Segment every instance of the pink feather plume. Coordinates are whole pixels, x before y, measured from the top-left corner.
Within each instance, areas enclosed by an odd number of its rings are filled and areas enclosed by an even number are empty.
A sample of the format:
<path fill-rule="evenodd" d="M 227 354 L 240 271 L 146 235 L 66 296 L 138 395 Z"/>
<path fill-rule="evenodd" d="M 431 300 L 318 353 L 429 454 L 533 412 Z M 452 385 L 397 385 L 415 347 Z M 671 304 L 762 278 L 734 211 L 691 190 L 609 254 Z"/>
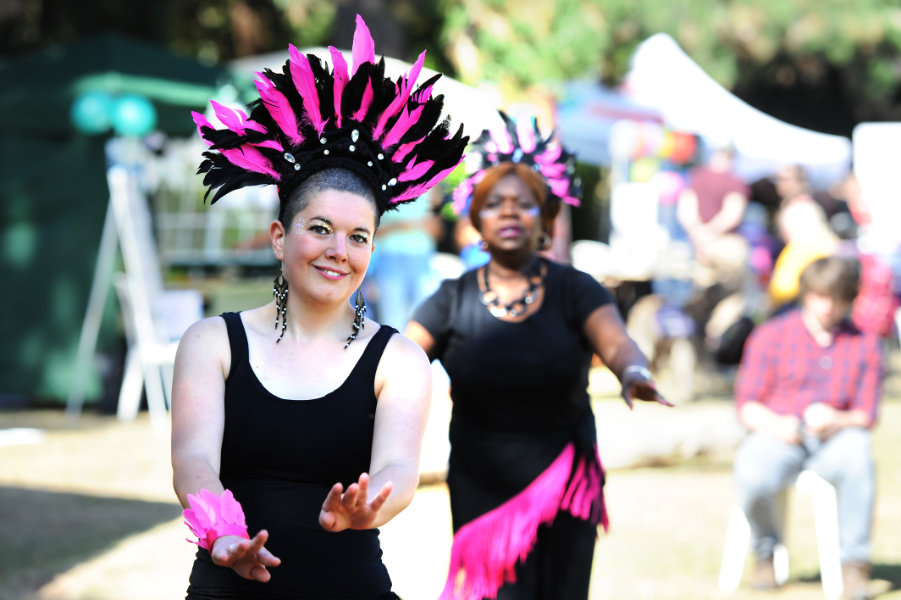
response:
<path fill-rule="evenodd" d="M 212 146 L 212 142 L 206 139 L 202 130 L 204 128 L 215 129 L 206 117 L 202 114 L 195 111 L 191 111 L 192 117 L 196 125 L 198 133 L 201 138 L 208 146 Z"/>
<path fill-rule="evenodd" d="M 415 180 L 425 175 L 430 168 L 434 165 L 434 161 L 430 160 L 427 160 L 419 163 L 408 165 L 402 174 L 398 176 L 398 181 L 408 181 Z"/>
<path fill-rule="evenodd" d="M 398 163 L 402 162 L 406 158 L 410 151 L 417 147 L 424 137 L 423 138 L 402 144 L 395 152 L 392 158 L 393 161 Z"/>
<path fill-rule="evenodd" d="M 383 147 L 389 147 L 398 143 L 403 136 L 418 120 L 424 108 L 424 105 L 420 105 L 411 112 L 408 109 L 408 107 L 404 107 L 403 112 L 385 137 L 382 143 Z"/>
<path fill-rule="evenodd" d="M 499 132 L 491 132 L 491 137 L 500 152 L 508 154 L 513 152 L 515 147 L 512 139 L 508 131 L 505 129 Z M 498 135 L 494 134 L 498 133 Z"/>
<path fill-rule="evenodd" d="M 220 150 L 221 153 L 233 164 L 244 169 L 268 175 L 277 181 L 281 179 L 278 173 L 271 164 L 261 152 L 251 145 L 245 145 L 238 148 Z"/>
<path fill-rule="evenodd" d="M 359 13 L 356 17 L 356 26 L 352 46 L 352 50 L 353 74 L 355 74 L 360 65 L 366 63 L 375 64 L 374 43 L 368 28 Z"/>
<path fill-rule="evenodd" d="M 361 98 L 360 105 L 357 111 L 354 112 L 352 118 L 357 121 L 361 121 L 365 118 L 374 96 L 371 81 L 368 81 Z"/>
<path fill-rule="evenodd" d="M 520 148 L 526 153 L 530 153 L 534 151 L 536 147 L 536 138 L 532 120 L 529 118 L 521 118 L 517 120 L 516 126 L 519 143 Z"/>
<path fill-rule="evenodd" d="M 200 490 L 198 494 L 187 494 L 189 508 L 182 510 L 185 523 L 196 537 L 198 541 L 187 540 L 208 550 L 212 548 L 213 542 L 219 537 L 226 535 L 235 535 L 249 540 L 243 509 L 234 497 L 231 491 L 226 489 L 220 496 L 204 488 Z"/>
<path fill-rule="evenodd" d="M 459 162 L 458 163 L 439 172 L 427 182 L 412 187 L 406 190 L 400 195 L 392 199 L 391 202 L 394 203 L 400 202 L 406 200 L 412 200 L 417 198 L 422 195 L 446 177 L 450 172 L 454 170 Z"/>
<path fill-rule="evenodd" d="M 342 111 L 341 107 L 343 91 L 349 79 L 348 67 L 345 59 L 342 53 L 333 46 L 329 46 L 329 51 L 332 58 L 334 81 L 333 93 L 334 101 L 334 113 L 336 117 L 336 128 L 342 128 Z"/>
<path fill-rule="evenodd" d="M 290 58 L 289 62 L 292 79 L 302 99 L 306 115 L 314 129 L 321 135 L 325 127 L 327 121 L 322 118 L 320 109 L 318 92 L 316 88 L 315 77 L 310 66 L 308 57 L 300 52 L 295 46 L 289 45 Z"/>
<path fill-rule="evenodd" d="M 213 100 L 210 101 L 217 117 L 225 127 L 240 135 L 246 135 L 246 130 L 248 129 L 262 133 L 267 133 L 267 129 L 261 124 L 249 119 L 248 115 L 239 109 L 232 109 Z"/>
<path fill-rule="evenodd" d="M 373 131 L 372 137 L 376 140 L 381 139 L 388 120 L 398 113 L 406 104 L 409 99 L 424 63 L 426 51 L 423 51 L 409 71 L 402 77 L 400 86 L 397 90 L 397 95 L 381 115 L 377 124 Z M 389 146 L 389 143 L 383 142 L 383 146 Z"/>
<path fill-rule="evenodd" d="M 281 130 L 291 141 L 293 145 L 300 145 L 305 137 L 300 133 L 296 117 L 286 97 L 274 87 L 272 83 L 261 73 L 257 73 L 258 77 L 254 82 L 260 95 L 262 101 L 267 110 Z"/>

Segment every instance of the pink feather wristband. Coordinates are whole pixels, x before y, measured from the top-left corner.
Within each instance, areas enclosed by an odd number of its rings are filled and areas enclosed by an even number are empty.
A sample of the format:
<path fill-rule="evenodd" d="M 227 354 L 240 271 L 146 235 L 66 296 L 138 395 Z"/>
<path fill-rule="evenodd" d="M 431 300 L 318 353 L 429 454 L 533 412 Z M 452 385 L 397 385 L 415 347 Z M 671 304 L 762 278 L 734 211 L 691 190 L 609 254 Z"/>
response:
<path fill-rule="evenodd" d="M 226 489 L 220 496 L 206 489 L 201 489 L 197 495 L 189 494 L 187 496 L 190 508 L 184 509 L 183 514 L 185 523 L 196 537 L 198 541 L 186 540 L 210 551 L 215 540 L 223 535 L 234 535 L 249 539 L 245 518 L 241 505 L 234 497 L 232 492 Z"/>

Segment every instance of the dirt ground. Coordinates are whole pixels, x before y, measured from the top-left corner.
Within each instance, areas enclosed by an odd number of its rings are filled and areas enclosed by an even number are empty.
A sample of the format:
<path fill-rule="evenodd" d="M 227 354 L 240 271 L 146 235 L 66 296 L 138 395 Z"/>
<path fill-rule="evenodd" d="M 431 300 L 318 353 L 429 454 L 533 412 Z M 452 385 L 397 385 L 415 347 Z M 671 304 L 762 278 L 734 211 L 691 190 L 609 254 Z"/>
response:
<path fill-rule="evenodd" d="M 168 431 L 154 430 L 144 413 L 133 423 L 121 423 L 110 417 L 86 413 L 75 427 L 67 426 L 62 410 L 0 412 L 0 426 L 7 444 L 0 444 L 0 600 L 157 600 L 183 597 L 193 554 L 171 486 Z M 822 598 L 812 523 L 803 498 L 792 499 L 789 509 L 788 544 L 791 557 L 790 581 L 779 593 L 759 594 L 743 588 L 729 597 L 715 589 L 732 495 L 730 474 L 731 452 L 724 451 L 683 460 L 662 461 L 656 467 L 614 468 L 608 476 L 607 500 L 612 522 L 610 533 L 600 537 L 596 550 L 591 599 L 641 600 L 756 599 L 802 600 Z M 384 557 L 397 591 L 406 600 L 434 599 L 442 589 L 451 540 L 448 500 L 443 483 L 422 486 L 411 507 L 382 529 Z M 873 549 L 874 589 L 881 599 L 901 598 L 901 398 L 897 374 L 888 383 L 882 418 L 874 439 L 878 467 L 879 491 Z M 616 400 L 602 397 L 596 405 L 605 416 L 599 435 L 627 432 L 635 440 L 676 420 L 666 411 L 627 412 L 607 406 Z M 723 400 L 704 400 L 690 406 L 695 415 L 722 410 Z"/>

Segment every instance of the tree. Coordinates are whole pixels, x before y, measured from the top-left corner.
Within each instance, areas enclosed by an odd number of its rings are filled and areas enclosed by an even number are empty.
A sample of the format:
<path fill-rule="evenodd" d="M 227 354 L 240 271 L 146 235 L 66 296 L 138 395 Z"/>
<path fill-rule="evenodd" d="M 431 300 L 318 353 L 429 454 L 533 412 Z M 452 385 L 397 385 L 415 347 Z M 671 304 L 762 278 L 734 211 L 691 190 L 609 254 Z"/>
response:
<path fill-rule="evenodd" d="M 446 14 L 443 35 L 451 62 L 465 81 L 491 80 L 509 95 L 536 85 L 551 86 L 571 78 L 594 78 L 613 85 L 621 81 L 628 69 L 628 62 L 637 44 L 656 32 L 670 33 L 690 56 L 716 80 L 771 114 L 803 125 L 848 135 L 854 123 L 866 120 L 901 119 L 901 10 L 895 0 L 863 0 L 849 4 L 840 0 L 717 0 L 443 0 Z"/>

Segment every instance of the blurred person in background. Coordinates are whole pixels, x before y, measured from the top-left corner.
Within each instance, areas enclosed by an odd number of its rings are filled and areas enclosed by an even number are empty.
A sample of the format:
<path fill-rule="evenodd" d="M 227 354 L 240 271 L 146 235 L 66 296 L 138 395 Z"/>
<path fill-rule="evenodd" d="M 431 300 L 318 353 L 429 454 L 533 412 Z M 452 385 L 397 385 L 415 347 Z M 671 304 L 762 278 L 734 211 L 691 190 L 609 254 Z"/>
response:
<path fill-rule="evenodd" d="M 568 186 L 558 184 L 551 188 L 531 159 L 545 151 L 540 143 L 525 152 L 507 148 L 519 161 L 502 160 L 482 171 L 474 188 L 464 187 L 471 196 L 469 219 L 481 236 L 490 258 L 487 264 L 444 283 L 416 312 L 405 333 L 424 348 L 430 359 L 439 359 L 449 376 L 453 406 L 449 434 L 451 445 L 448 478 L 454 534 L 450 568 L 442 599 L 555 600 L 587 600 L 598 524 L 608 524 L 603 496 L 604 472 L 597 451 L 597 434 L 588 391 L 588 374 L 595 351 L 622 384 L 622 394 L 629 407 L 635 399 L 672 406 L 658 393 L 642 353 L 628 335 L 609 291 L 587 274 L 539 255 L 549 244 L 553 224 Z"/>
<path fill-rule="evenodd" d="M 702 268 L 702 286 L 728 282 L 730 288 L 739 289 L 748 270 L 749 250 L 747 241 L 736 232 L 742 221 L 750 196 L 750 187 L 733 173 L 734 149 L 728 139 L 709 140 L 710 153 L 705 163 L 694 168 L 688 173 L 688 185 L 680 195 L 677 206 L 677 219 L 688 235 L 698 263 Z"/>
<path fill-rule="evenodd" d="M 199 548 L 191 572 L 187 598 L 354 598 L 381 600 L 397 598 L 382 559 L 378 529 L 409 505 L 419 481 L 419 459 L 430 393 L 430 367 L 422 350 L 391 327 L 368 319 L 360 287 L 367 271 L 380 218 L 385 211 L 421 196 L 459 163 L 468 138 L 449 133 L 447 120 L 439 124 L 441 100 L 430 95 L 432 80 L 414 88 L 424 55 L 398 87 L 376 67 L 372 39 L 358 16 L 351 72 L 339 51 L 331 48 L 333 71 L 313 55 L 302 55 L 292 46 L 283 72 L 263 71 L 256 82 L 262 101 L 252 104 L 251 115 L 212 103 L 223 130 L 194 112 L 199 134 L 210 146 L 200 167 L 214 202 L 229 192 L 250 185 L 277 185 L 280 212 L 269 228 L 270 243 L 280 267 L 273 289 L 275 300 L 257 308 L 208 318 L 191 326 L 181 340 L 176 358 L 172 400 L 172 459 L 174 487 Z M 365 91 L 373 88 L 395 92 L 376 99 Z"/>
<path fill-rule="evenodd" d="M 859 600 L 869 597 L 870 544 L 875 496 L 875 473 L 870 430 L 876 422 L 884 370 L 878 336 L 860 331 L 847 317 L 859 287 L 860 265 L 854 258 L 831 256 L 818 259 L 805 268 L 800 277 L 800 306 L 757 326 L 747 342 L 734 389 L 738 416 L 749 432 L 736 453 L 734 475 L 738 497 L 752 530 L 752 550 L 757 558 L 750 584 L 757 589 L 777 588 L 773 563 L 773 551 L 782 538 L 777 497 L 803 469 L 810 469 L 831 483 L 837 491 L 841 555 L 845 598 Z"/>
<path fill-rule="evenodd" d="M 431 260 L 436 250 L 436 243 L 442 232 L 441 218 L 434 211 L 436 187 L 427 196 L 385 214 L 380 223 L 377 239 L 378 248 L 373 254 L 373 266 L 371 278 L 378 296 L 376 315 L 379 322 L 403 330 L 415 306 L 434 291 L 434 277 L 431 271 Z"/>
<path fill-rule="evenodd" d="M 770 312 L 778 312 L 794 306 L 798 298 L 801 272 L 810 264 L 820 258 L 834 254 L 838 251 L 840 243 L 838 236 L 832 231 L 820 206 L 811 200 L 795 200 L 783 204 L 775 216 L 778 238 L 784 244 L 775 261 L 768 287 Z"/>

